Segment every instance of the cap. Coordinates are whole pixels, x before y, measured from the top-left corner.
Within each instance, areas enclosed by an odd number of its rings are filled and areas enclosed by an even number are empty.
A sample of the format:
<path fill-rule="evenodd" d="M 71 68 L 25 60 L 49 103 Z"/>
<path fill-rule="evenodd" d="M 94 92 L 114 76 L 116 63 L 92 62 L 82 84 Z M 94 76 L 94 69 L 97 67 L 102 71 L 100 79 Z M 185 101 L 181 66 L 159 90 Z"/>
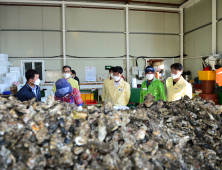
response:
<path fill-rule="evenodd" d="M 72 91 L 72 87 L 70 83 L 65 79 L 60 79 L 58 80 L 57 80 L 55 84 L 56 86 L 56 90 L 55 94 L 57 97 L 61 97 L 71 93 Z"/>
<path fill-rule="evenodd" d="M 154 73 L 155 71 L 153 67 L 151 66 L 147 66 L 145 69 L 145 73 L 148 73 L 150 71 Z"/>

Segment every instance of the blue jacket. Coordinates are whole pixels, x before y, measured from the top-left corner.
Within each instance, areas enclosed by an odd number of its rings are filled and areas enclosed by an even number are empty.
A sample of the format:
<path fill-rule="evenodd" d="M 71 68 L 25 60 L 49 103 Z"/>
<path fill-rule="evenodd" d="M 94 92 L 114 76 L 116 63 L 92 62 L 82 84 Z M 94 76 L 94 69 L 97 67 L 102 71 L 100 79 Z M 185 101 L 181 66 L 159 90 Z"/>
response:
<path fill-rule="evenodd" d="M 36 97 L 36 101 L 41 101 L 41 95 L 40 88 L 38 85 L 36 89 L 37 93 L 36 91 L 37 96 L 34 95 L 36 94 L 32 91 L 31 87 L 27 84 L 27 81 L 26 84 L 18 91 L 16 95 L 17 99 L 23 102 L 23 101 L 27 101 L 35 97 Z"/>

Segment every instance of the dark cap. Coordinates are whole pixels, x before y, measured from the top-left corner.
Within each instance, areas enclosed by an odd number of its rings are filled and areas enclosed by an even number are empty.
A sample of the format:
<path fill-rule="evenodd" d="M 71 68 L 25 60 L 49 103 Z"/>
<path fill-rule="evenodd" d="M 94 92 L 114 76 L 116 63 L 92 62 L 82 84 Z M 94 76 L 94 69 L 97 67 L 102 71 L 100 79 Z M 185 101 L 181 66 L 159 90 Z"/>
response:
<path fill-rule="evenodd" d="M 148 73 L 150 71 L 154 73 L 155 71 L 153 67 L 151 66 L 147 66 L 145 69 L 145 73 Z"/>

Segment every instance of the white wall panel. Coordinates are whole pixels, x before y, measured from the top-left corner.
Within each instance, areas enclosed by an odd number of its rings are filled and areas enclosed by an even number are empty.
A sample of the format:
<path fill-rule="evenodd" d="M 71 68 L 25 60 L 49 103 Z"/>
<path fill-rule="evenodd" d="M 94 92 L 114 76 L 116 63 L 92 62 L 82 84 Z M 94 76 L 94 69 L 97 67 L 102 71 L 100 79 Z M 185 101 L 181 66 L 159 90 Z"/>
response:
<path fill-rule="evenodd" d="M 147 39 L 146 35 L 140 34 L 130 34 L 129 37 L 129 42 L 130 40 L 129 47 L 129 54 L 137 57 L 140 56 L 146 56 L 147 54 Z"/>
<path fill-rule="evenodd" d="M 66 8 L 66 29 L 69 30 L 87 30 L 87 9 L 70 8 Z"/>
<path fill-rule="evenodd" d="M 58 32 L 43 32 L 43 46 L 44 52 L 43 50 L 44 56 L 45 57 L 49 57 L 53 56 L 62 55 L 62 33 Z"/>
<path fill-rule="evenodd" d="M 188 8 L 185 8 L 184 11 L 184 32 L 186 32 L 191 30 L 195 28 L 195 8 L 194 8 L 195 6 L 193 5 Z"/>
<path fill-rule="evenodd" d="M 87 56 L 88 52 L 87 45 L 88 47 L 87 40 L 87 33 L 68 32 L 66 34 L 66 53 L 70 55 L 81 56 Z"/>
<path fill-rule="evenodd" d="M 3 53 L 8 54 L 11 58 L 12 56 L 15 57 L 19 57 L 20 55 L 20 44 L 24 42 L 21 42 L 20 39 L 20 32 L 11 31 L 9 32 L 1 31 L 1 38 L 0 36 L 1 44 L 1 53 Z"/>
<path fill-rule="evenodd" d="M 195 32 L 190 32 L 192 33 L 186 34 L 184 36 L 184 54 L 186 54 L 188 58 L 189 57 L 194 57 L 195 55 Z"/>
<path fill-rule="evenodd" d="M 2 25 L 1 26 L 2 29 L 19 29 L 20 27 L 20 23 L 19 25 L 20 19 L 20 7 L 12 6 L 11 7 L 7 6 L 0 6 L 1 10 L 0 16 Z"/>
<path fill-rule="evenodd" d="M 148 35 L 140 34 L 130 34 L 130 55 L 137 56 L 137 57 L 140 56 L 159 57 L 170 57 L 179 55 L 179 36 L 171 35 L 160 35 L 146 34 Z"/>
<path fill-rule="evenodd" d="M 195 32 L 195 56 L 205 55 L 209 55 L 212 51 L 211 49 L 212 45 L 211 46 L 212 42 L 212 34 L 211 36 L 212 29 L 211 25 L 206 27 L 205 27 L 196 31 Z"/>
<path fill-rule="evenodd" d="M 59 7 L 43 7 L 43 29 L 60 30 L 62 29 L 62 23 L 61 10 L 63 10 Z"/>
<path fill-rule="evenodd" d="M 212 0 L 202 0 L 198 2 L 195 5 L 195 28 L 211 22 L 212 20 Z"/>
<path fill-rule="evenodd" d="M 102 57 L 107 56 L 112 54 L 108 54 L 107 51 L 108 47 L 108 43 L 107 34 L 101 33 L 89 33 L 91 34 L 87 34 L 87 48 L 82 50 L 87 50 L 88 52 L 88 56 L 93 57 Z"/>
<path fill-rule="evenodd" d="M 117 34 L 97 33 L 66 33 L 67 41 L 67 54 L 70 55 L 78 56 L 83 57 L 115 57 L 124 55 L 125 47 L 125 35 L 123 34 Z"/>
<path fill-rule="evenodd" d="M 52 70 L 59 70 L 60 68 L 61 72 L 62 75 L 62 73 L 63 61 L 60 59 L 56 60 L 45 60 L 44 59 L 45 69 Z"/>
<path fill-rule="evenodd" d="M 217 53 L 220 53 L 221 55 L 222 51 L 222 21 L 218 22 L 217 23 Z"/>
<path fill-rule="evenodd" d="M 150 56 L 153 57 L 164 57 L 165 55 L 165 36 L 163 35 L 153 35 L 153 46 L 154 56 Z"/>
<path fill-rule="evenodd" d="M 217 0 L 217 19 L 218 19 L 222 18 L 222 9 L 221 11 L 222 7 L 222 1 L 221 0 Z"/>
<path fill-rule="evenodd" d="M 98 10 L 92 9 L 87 9 L 87 29 L 90 30 L 96 30 L 107 31 L 108 29 L 108 21 L 107 19 L 108 15 L 107 10 L 102 9 Z"/>
<path fill-rule="evenodd" d="M 165 13 L 165 33 L 179 33 L 180 31 L 180 24 L 179 26 L 180 20 L 180 16 L 179 14 L 171 13 Z"/>
<path fill-rule="evenodd" d="M 20 7 L 20 29 L 42 29 L 43 27 L 43 8 L 41 7 Z"/>
<path fill-rule="evenodd" d="M 66 8 L 66 28 L 69 30 L 85 30 L 104 31 L 125 31 L 125 14 L 123 10 L 115 10 L 95 9 L 90 9 Z"/>
<path fill-rule="evenodd" d="M 23 57 L 43 57 L 43 33 L 41 32 L 28 32 L 24 31 L 26 32 L 20 32 L 20 56 Z"/>
<path fill-rule="evenodd" d="M 165 33 L 179 33 L 179 14 L 171 13 L 165 13 L 151 12 L 131 11 L 129 13 L 129 28 L 130 32 L 146 32 Z"/>
<path fill-rule="evenodd" d="M 150 57 L 155 56 L 156 52 L 155 50 L 154 52 L 154 45 L 153 40 L 155 35 L 151 34 L 147 34 L 146 39 L 147 44 L 146 42 L 147 55 L 145 56 L 152 56 Z"/>
<path fill-rule="evenodd" d="M 180 36 L 178 35 L 179 36 L 169 35 L 165 35 L 165 57 L 171 57 L 169 56 L 173 57 L 176 56 L 180 54 L 180 43 L 177 42 L 180 42 Z"/>
<path fill-rule="evenodd" d="M 125 31 L 125 11 L 123 10 L 107 10 L 108 14 L 107 21 L 108 19 L 108 29 L 106 30 L 111 31 Z"/>
<path fill-rule="evenodd" d="M 150 24 L 154 25 L 153 26 L 153 30 L 154 28 L 153 32 L 158 33 L 164 33 L 165 31 L 165 13 L 160 13 L 156 12 L 153 14 L 154 20 L 154 22 Z"/>
<path fill-rule="evenodd" d="M 123 34 L 107 34 L 107 41 L 108 39 L 107 46 L 107 55 L 108 57 L 112 57 L 123 56 L 125 53 L 126 55 L 125 48 L 126 45 L 125 40 L 125 35 Z"/>
<path fill-rule="evenodd" d="M 136 11 L 129 11 L 129 31 L 132 32 L 146 32 L 146 26 L 147 28 L 146 21 L 146 12 Z"/>

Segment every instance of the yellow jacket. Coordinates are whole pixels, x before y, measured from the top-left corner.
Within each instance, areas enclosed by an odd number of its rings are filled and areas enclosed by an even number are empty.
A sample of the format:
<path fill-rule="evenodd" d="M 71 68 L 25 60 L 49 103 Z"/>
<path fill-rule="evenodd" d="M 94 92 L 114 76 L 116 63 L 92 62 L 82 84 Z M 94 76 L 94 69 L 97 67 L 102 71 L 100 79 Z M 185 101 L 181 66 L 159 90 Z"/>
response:
<path fill-rule="evenodd" d="M 72 87 L 78 89 L 79 91 L 78 81 L 77 81 L 74 79 L 70 77 L 68 80 L 68 81 L 71 85 Z M 56 88 L 55 83 L 53 86 L 52 92 L 53 91 L 54 94 L 56 90 Z"/>
<path fill-rule="evenodd" d="M 188 83 L 181 75 L 181 77 L 178 82 L 174 85 L 173 84 L 173 78 L 171 77 L 166 80 L 167 96 L 167 101 L 173 101 L 181 99 L 181 97 L 185 96 L 186 95 L 190 97 L 191 99 L 192 97 L 192 87 L 190 83 Z"/>
<path fill-rule="evenodd" d="M 110 82 L 110 77 L 106 79 L 105 79 L 103 83 L 102 96 L 101 94 L 102 101 L 106 101 L 104 100 L 108 98 L 106 96 L 107 94 L 107 84 L 109 80 Z"/>
<path fill-rule="evenodd" d="M 130 92 L 130 87 L 129 83 L 126 82 L 122 79 L 121 78 L 119 86 L 116 88 L 115 89 L 115 84 L 114 80 L 107 81 L 107 85 L 106 98 L 107 96 L 106 100 L 108 101 L 112 100 L 114 102 L 114 106 L 126 106 L 128 103 L 130 98 L 131 90 Z"/>

